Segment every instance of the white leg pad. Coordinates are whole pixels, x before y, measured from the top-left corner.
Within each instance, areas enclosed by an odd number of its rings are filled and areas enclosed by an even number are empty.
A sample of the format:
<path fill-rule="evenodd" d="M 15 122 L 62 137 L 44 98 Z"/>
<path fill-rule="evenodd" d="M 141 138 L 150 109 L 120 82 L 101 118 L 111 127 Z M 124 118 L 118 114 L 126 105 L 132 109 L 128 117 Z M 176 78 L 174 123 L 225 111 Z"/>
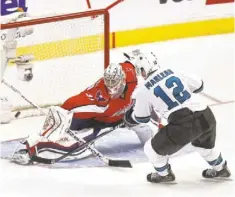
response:
<path fill-rule="evenodd" d="M 43 127 L 43 129 L 41 133 L 41 135 L 48 139 L 49 141 L 56 142 L 60 137 L 66 133 L 66 132 L 70 127 L 72 121 L 73 115 L 74 114 L 62 108 L 57 106 L 54 106 L 49 109 L 49 112 Z"/>
<path fill-rule="evenodd" d="M 73 115 L 73 113 L 68 112 L 70 111 L 65 110 L 60 107 L 56 106 L 55 106 L 50 107 L 50 108 L 47 116 L 42 129 L 40 133 L 38 134 L 31 135 L 27 140 L 28 144 L 29 142 L 30 147 L 35 145 L 40 142 L 48 142 L 46 141 L 56 142 L 64 136 L 65 136 L 66 132 L 70 127 Z"/>

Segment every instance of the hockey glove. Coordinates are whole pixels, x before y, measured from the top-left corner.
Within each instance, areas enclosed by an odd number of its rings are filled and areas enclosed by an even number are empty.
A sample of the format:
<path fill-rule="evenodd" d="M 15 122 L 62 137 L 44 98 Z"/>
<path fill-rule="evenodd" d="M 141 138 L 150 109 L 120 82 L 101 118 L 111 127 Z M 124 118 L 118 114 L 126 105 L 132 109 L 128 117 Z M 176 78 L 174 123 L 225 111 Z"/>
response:
<path fill-rule="evenodd" d="M 139 124 L 139 123 L 135 121 L 132 117 L 133 109 L 134 106 L 132 106 L 125 114 L 123 120 L 126 127 L 130 128 L 135 126 Z"/>

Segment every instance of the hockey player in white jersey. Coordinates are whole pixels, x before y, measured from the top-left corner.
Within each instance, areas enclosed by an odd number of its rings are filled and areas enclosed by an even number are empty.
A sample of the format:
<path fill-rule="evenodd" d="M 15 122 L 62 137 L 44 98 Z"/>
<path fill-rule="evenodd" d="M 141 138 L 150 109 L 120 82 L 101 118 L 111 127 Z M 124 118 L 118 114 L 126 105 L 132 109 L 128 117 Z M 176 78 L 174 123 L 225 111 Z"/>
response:
<path fill-rule="evenodd" d="M 131 59 L 136 59 L 140 62 L 136 66 L 140 74 L 144 77 L 144 81 L 137 90 L 135 106 L 126 113 L 125 118 L 126 123 L 131 126 L 141 123 L 147 123 L 150 119 L 150 112 L 152 108 L 159 112 L 162 116 L 168 120 L 168 124 L 159 130 L 159 131 L 153 138 L 146 142 L 144 149 L 145 153 L 150 161 L 153 165 L 156 171 L 147 175 L 147 180 L 154 183 L 175 181 L 175 177 L 168 162 L 169 156 L 175 153 L 189 143 L 191 143 L 212 168 L 204 170 L 201 175 L 205 178 L 230 177 L 230 172 L 227 167 L 227 163 L 223 158 L 220 152 L 218 152 L 214 149 L 216 134 L 216 120 L 210 108 L 199 101 L 197 93 L 202 91 L 204 85 L 202 80 L 195 77 L 187 77 L 190 76 L 177 72 L 173 69 L 164 68 L 160 68 L 154 53 L 144 54 L 138 50 L 137 50 L 125 55 Z"/>

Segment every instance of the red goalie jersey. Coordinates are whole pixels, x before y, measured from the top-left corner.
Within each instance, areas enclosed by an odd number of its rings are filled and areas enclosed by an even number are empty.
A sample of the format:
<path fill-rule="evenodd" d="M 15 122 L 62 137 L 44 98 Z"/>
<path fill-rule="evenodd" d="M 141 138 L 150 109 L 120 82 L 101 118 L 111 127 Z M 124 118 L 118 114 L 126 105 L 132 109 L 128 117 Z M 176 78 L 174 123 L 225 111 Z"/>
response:
<path fill-rule="evenodd" d="M 120 63 L 125 76 L 125 86 L 118 98 L 112 98 L 109 92 L 107 84 L 106 85 L 103 77 L 95 83 L 92 87 L 88 88 L 79 94 L 68 99 L 61 107 L 67 110 L 74 112 L 74 119 L 78 119 L 82 120 L 87 119 L 91 119 L 95 121 L 111 124 L 122 120 L 122 118 L 126 110 L 131 106 L 132 102 L 131 96 L 137 84 L 137 79 L 135 69 L 133 65 L 128 62 Z"/>

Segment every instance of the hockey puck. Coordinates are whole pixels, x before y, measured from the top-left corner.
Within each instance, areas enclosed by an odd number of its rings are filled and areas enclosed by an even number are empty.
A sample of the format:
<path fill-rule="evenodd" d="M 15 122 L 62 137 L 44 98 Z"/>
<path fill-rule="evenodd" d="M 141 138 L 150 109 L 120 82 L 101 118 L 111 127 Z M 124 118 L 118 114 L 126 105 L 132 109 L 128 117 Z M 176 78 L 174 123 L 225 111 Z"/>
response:
<path fill-rule="evenodd" d="M 19 110 L 15 115 L 15 118 L 18 118 L 21 113 Z"/>

